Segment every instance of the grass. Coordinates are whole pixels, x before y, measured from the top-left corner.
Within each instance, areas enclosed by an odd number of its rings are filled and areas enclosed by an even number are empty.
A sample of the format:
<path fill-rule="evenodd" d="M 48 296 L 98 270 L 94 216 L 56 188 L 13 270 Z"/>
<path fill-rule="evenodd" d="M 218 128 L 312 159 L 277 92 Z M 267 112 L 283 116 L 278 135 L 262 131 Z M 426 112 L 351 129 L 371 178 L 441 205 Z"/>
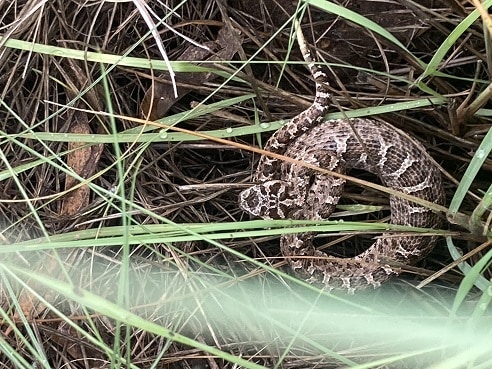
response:
<path fill-rule="evenodd" d="M 377 215 L 387 205 L 372 193 L 376 207 L 359 207 L 357 203 L 342 208 L 357 220 L 307 222 L 244 220 L 236 205 L 238 189 L 244 188 L 253 164 L 247 150 L 261 154 L 250 138 L 276 129 L 307 105 L 313 89 L 296 76 L 305 73 L 295 56 L 277 52 L 280 45 L 295 54 L 290 22 L 307 9 L 304 1 L 261 47 L 245 42 L 241 61 L 197 65 L 184 61 L 163 62 L 147 48 L 153 37 L 130 4 L 112 4 L 122 26 L 127 19 L 136 20 L 131 46 L 122 31 L 112 53 L 79 49 L 75 43 L 60 47 L 48 41 L 50 12 L 47 7 L 37 27 L 39 38 L 27 33 L 1 38 L 2 50 L 17 56 L 6 61 L 2 71 L 5 86 L 0 99 L 2 186 L 0 202 L 4 223 L 0 262 L 3 332 L 0 338 L 1 360 L 6 367 L 105 367 L 156 368 L 176 363 L 251 368 L 290 366 L 298 368 L 307 366 L 369 368 L 383 365 L 434 368 L 490 368 L 490 250 L 485 252 L 490 241 L 490 152 L 492 141 L 487 105 L 476 104 L 489 82 L 486 70 L 471 78 L 467 68 L 479 62 L 482 49 L 470 54 L 476 58 L 466 62 L 445 59 L 452 49 L 469 50 L 482 41 L 478 10 L 446 21 L 453 27 L 433 54 L 403 45 L 385 28 L 334 3 L 311 0 L 311 5 L 326 13 L 333 13 L 377 34 L 398 47 L 402 59 L 413 63 L 415 73 L 399 74 L 396 62 L 384 71 L 336 62 L 323 61 L 324 67 L 354 70 L 386 81 L 389 94 L 354 92 L 359 98 L 354 103 L 350 85 L 338 96 L 345 110 L 330 114 L 328 118 L 380 115 L 422 138 L 447 170 L 450 229 L 435 231 L 445 236 L 449 250 L 439 249 L 417 273 L 427 274 L 457 260 L 461 272 L 446 273 L 440 280 L 417 290 L 412 281 L 396 280 L 380 289 L 351 296 L 324 291 L 289 274 L 278 256 L 278 235 L 290 232 L 311 231 L 347 239 L 384 232 L 425 232 L 429 230 L 363 221 Z M 220 78 L 192 94 L 199 104 L 175 103 L 176 111 L 154 124 L 138 118 L 138 104 L 148 80 L 139 74 L 168 70 L 169 65 L 176 72 L 212 72 Z M 475 137 L 452 135 L 428 116 L 469 91 L 475 85 L 471 99 L 463 99 L 462 112 L 472 105 L 478 132 Z M 96 171 L 87 176 L 66 163 L 78 150 L 65 145 L 76 142 L 89 149 L 105 145 Z M 87 186 L 91 200 L 75 214 L 60 216 L 61 204 L 69 195 Z M 72 112 L 84 114 L 93 133 L 86 134 L 70 132 Z M 482 244 L 483 253 L 462 259 L 463 240 Z M 70 75 L 67 60 L 78 61 L 87 75 L 83 78 Z M 73 29 L 73 9 L 66 8 L 59 29 Z M 33 60 L 25 79 L 19 77 L 22 67 L 11 60 Z M 190 18 L 200 12 L 185 2 L 175 5 Z M 63 188 L 67 175 L 79 182 L 71 189 Z M 234 11 L 234 17 L 247 30 L 248 20 Z M 101 29 L 83 29 L 99 41 Z M 371 188 L 381 188 L 358 178 L 348 177 Z M 180 37 L 175 35 L 168 47 L 179 45 Z M 91 92 L 100 97 L 100 102 L 91 101 Z M 9 4 L 1 4 L 6 15 Z M 7 79 L 20 78 L 17 85 Z M 102 9 L 93 18 L 101 17 Z"/>

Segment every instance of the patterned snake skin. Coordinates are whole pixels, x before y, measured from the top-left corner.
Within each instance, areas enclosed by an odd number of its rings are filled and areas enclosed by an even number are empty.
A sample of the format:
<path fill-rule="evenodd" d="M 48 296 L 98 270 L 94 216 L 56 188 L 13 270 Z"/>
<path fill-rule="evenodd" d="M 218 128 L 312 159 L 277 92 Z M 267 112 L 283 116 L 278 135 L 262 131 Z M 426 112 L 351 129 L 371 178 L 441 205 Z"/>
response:
<path fill-rule="evenodd" d="M 341 173 L 352 168 L 365 170 L 378 176 L 385 186 L 442 205 L 445 199 L 439 171 L 422 146 L 399 130 L 386 123 L 369 119 L 323 120 L 331 98 L 326 86 L 326 76 L 314 63 L 299 29 L 297 36 L 301 50 L 316 84 L 316 96 L 312 105 L 291 120 L 271 137 L 265 146 L 265 150 Z M 370 286 L 377 287 L 384 281 L 397 274 L 399 270 L 388 265 L 396 263 L 411 265 L 424 258 L 432 249 L 437 238 L 433 236 L 403 236 L 384 234 L 364 252 L 352 258 L 335 258 L 315 249 L 312 243 L 314 234 L 286 234 L 281 237 L 281 251 L 294 271 L 311 283 L 319 283 L 330 289 L 345 289 L 350 293 Z M 257 184 L 241 192 L 239 203 L 241 208 L 252 215 L 268 219 L 327 219 L 333 211 L 342 193 L 345 181 L 304 167 L 262 155 L 253 179 Z M 397 197 L 390 196 L 391 224 L 430 228 L 440 225 L 438 216 L 428 209 L 419 205 Z"/>

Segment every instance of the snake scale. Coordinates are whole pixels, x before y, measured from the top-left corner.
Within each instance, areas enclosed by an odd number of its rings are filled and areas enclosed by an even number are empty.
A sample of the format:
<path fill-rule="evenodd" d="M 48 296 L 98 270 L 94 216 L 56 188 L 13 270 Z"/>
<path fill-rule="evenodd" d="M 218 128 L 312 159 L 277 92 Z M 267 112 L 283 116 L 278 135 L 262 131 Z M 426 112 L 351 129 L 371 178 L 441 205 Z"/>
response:
<path fill-rule="evenodd" d="M 292 119 L 272 135 L 265 146 L 265 150 L 324 168 L 334 172 L 343 173 L 352 168 L 367 171 L 376 175 L 385 186 L 441 205 L 445 202 L 440 172 L 422 145 L 388 123 L 365 118 L 330 120 L 324 120 L 331 96 L 327 87 L 327 75 L 314 63 L 299 27 L 297 37 L 301 51 L 316 84 L 316 96 L 311 106 Z M 436 236 L 382 235 L 364 252 L 352 258 L 340 258 L 331 256 L 314 248 L 313 241 L 314 235 L 310 233 L 282 235 L 280 242 L 281 252 L 295 272 L 310 283 L 322 284 L 329 289 L 343 289 L 351 293 L 369 286 L 378 287 L 382 282 L 399 273 L 399 269 L 388 265 L 393 263 L 412 265 L 427 256 L 435 244 Z M 261 156 L 253 179 L 256 184 L 241 192 L 239 198 L 240 208 L 252 215 L 266 219 L 304 219 L 315 220 L 329 218 L 342 194 L 345 181 L 302 166 L 293 164 L 268 156 Z M 425 207 L 395 196 L 390 196 L 391 224 L 430 228 L 439 226 L 439 216 Z"/>

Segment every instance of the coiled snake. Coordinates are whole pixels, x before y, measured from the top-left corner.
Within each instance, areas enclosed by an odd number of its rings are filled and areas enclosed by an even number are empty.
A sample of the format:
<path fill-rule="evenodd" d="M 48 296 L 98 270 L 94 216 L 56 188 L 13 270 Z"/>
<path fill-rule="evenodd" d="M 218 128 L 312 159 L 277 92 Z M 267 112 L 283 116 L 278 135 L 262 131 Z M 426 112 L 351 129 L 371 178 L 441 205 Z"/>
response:
<path fill-rule="evenodd" d="M 297 37 L 303 56 L 316 83 L 316 96 L 312 105 L 291 120 L 274 134 L 265 145 L 265 150 L 341 173 L 351 168 L 365 170 L 378 176 L 385 186 L 442 205 L 445 201 L 440 172 L 422 146 L 399 130 L 384 122 L 368 119 L 323 120 L 331 96 L 326 86 L 327 76 L 314 63 L 301 32 L 298 27 Z M 311 283 L 320 283 L 329 289 L 346 289 L 350 293 L 368 286 L 378 287 L 381 283 L 399 272 L 398 268 L 391 267 L 387 261 L 412 265 L 428 255 L 436 241 L 435 236 L 399 236 L 384 234 L 364 252 L 352 258 L 337 258 L 315 249 L 312 243 L 313 234 L 286 234 L 281 237 L 281 251 L 294 271 Z M 326 219 L 333 211 L 342 193 L 345 181 L 304 167 L 266 156 L 262 156 L 253 179 L 257 184 L 241 192 L 239 204 L 244 211 L 265 219 Z M 430 228 L 438 226 L 439 217 L 429 209 L 401 198 L 390 196 L 391 224 Z"/>

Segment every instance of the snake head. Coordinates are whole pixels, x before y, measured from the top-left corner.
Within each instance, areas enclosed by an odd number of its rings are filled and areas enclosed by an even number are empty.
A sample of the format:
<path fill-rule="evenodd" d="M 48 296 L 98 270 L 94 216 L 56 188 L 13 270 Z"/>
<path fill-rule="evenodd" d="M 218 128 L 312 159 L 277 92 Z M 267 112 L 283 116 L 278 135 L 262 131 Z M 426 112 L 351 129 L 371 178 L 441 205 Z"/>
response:
<path fill-rule="evenodd" d="M 284 219 L 289 217 L 288 214 L 291 210 L 293 206 L 293 202 L 290 198 L 289 184 L 279 180 L 271 180 L 251 187 L 241 192 L 239 196 L 239 205 L 242 210 L 254 216 L 263 218 L 264 219 Z"/>

